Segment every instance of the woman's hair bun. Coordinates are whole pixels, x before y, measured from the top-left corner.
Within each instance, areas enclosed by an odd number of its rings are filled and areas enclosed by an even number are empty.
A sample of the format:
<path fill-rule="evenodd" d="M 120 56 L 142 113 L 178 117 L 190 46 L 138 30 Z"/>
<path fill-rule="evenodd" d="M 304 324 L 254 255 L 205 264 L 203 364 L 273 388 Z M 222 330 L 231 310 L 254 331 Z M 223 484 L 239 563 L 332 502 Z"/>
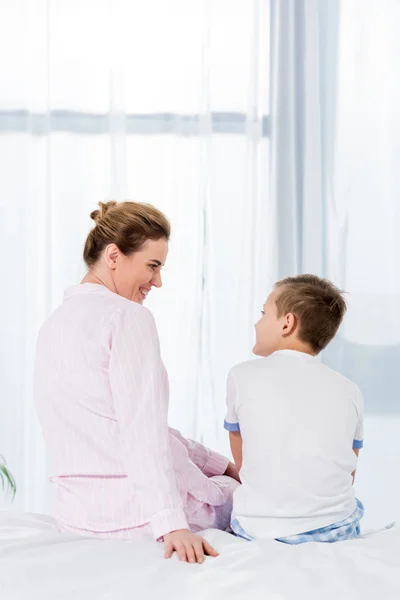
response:
<path fill-rule="evenodd" d="M 117 201 L 109 201 L 104 203 L 100 201 L 98 204 L 100 208 L 95 210 L 90 213 L 90 218 L 95 221 L 96 224 L 104 217 L 109 210 L 117 205 Z"/>

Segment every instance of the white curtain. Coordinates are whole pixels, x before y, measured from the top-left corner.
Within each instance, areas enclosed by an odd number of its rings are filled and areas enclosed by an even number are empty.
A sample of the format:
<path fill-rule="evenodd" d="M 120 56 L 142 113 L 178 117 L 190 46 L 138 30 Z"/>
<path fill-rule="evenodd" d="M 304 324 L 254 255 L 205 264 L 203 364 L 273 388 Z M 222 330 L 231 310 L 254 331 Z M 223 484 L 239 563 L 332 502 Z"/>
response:
<path fill-rule="evenodd" d="M 385 0 L 378 3 L 373 0 L 320 1 L 316 0 L 273 0 L 271 12 L 271 183 L 270 196 L 273 203 L 274 265 L 275 278 L 298 272 L 313 272 L 331 279 L 348 292 L 349 310 L 339 335 L 323 354 L 322 360 L 359 384 L 365 397 L 366 415 L 365 448 L 362 452 L 357 481 L 357 492 L 366 505 L 366 522 L 377 523 L 397 516 L 400 504 L 400 438 L 398 434 L 400 426 L 400 272 L 398 268 L 400 257 L 400 4 L 395 0 Z"/>
<path fill-rule="evenodd" d="M 14 509 L 48 511 L 50 490 L 46 482 L 46 455 L 32 406 L 32 370 L 36 335 L 42 322 L 61 301 L 65 287 L 79 282 L 85 271 L 81 256 L 83 243 L 91 225 L 88 215 L 100 199 L 130 199 L 152 203 L 165 212 L 172 222 L 170 254 L 164 273 L 164 288 L 153 292 L 148 302 L 157 319 L 163 354 L 171 382 L 170 422 L 185 434 L 228 452 L 227 437 L 223 429 L 225 381 L 230 366 L 251 355 L 254 314 L 267 288 L 263 267 L 267 250 L 263 234 L 268 194 L 269 2 L 265 0 L 111 0 L 0 0 L 0 181 L 2 273 L 1 318 L 1 389 L 0 448 L 17 480 L 18 489 Z"/>
<path fill-rule="evenodd" d="M 276 278 L 308 270 L 331 278 L 349 292 L 349 310 L 344 327 L 322 359 L 356 381 L 364 391 L 368 417 L 365 448 L 358 477 L 358 493 L 374 518 L 397 507 L 400 491 L 394 475 L 400 463 L 400 447 L 397 441 L 400 341 L 399 292 L 400 162 L 399 6 L 396 0 L 271 0 L 68 0 L 0 0 L 0 241 L 2 253 L 1 348 L 0 452 L 6 456 L 19 486 L 14 509 L 46 511 L 49 505 L 45 453 L 32 408 L 31 381 L 35 339 L 42 320 L 61 302 L 63 289 L 79 280 L 85 272 L 80 253 L 90 224 L 88 216 L 99 200 L 110 198 L 149 201 L 167 213 L 173 226 L 170 254 L 164 275 L 164 288 L 153 292 L 148 304 L 156 316 L 165 360 L 171 380 L 171 424 L 221 451 L 227 451 L 227 438 L 222 428 L 226 373 L 234 363 L 251 357 L 254 323 L 268 290 Z"/>

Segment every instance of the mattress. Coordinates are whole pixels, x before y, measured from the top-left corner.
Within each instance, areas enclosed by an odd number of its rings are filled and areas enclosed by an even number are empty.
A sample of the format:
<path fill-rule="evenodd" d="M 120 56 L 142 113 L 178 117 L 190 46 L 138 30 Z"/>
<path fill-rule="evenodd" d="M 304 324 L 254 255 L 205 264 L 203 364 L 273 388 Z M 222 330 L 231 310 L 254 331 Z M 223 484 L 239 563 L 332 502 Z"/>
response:
<path fill-rule="evenodd" d="M 178 600 L 279 600 L 283 599 L 334 600 L 396 600 L 400 600 L 400 529 L 395 527 L 368 537 L 334 544 L 309 543 L 298 546 L 290 546 L 273 541 L 247 542 L 220 531 L 208 530 L 203 534 L 220 552 L 219 558 L 208 558 L 203 565 L 182 563 L 175 556 L 169 560 L 163 559 L 163 545 L 152 541 L 133 542 L 92 540 L 58 533 L 51 518 L 40 515 L 0 512 L 0 600 L 136 600 L 171 599 Z"/>

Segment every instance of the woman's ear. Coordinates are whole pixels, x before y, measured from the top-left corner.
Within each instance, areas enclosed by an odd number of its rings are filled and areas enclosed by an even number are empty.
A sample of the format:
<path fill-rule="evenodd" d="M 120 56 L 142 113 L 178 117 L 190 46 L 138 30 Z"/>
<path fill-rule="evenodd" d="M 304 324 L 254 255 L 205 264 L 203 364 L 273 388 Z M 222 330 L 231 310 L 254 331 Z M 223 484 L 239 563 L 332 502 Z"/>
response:
<path fill-rule="evenodd" d="M 105 249 L 104 254 L 105 260 L 108 267 L 114 270 L 116 267 L 117 261 L 120 254 L 120 251 L 116 244 L 109 244 Z"/>

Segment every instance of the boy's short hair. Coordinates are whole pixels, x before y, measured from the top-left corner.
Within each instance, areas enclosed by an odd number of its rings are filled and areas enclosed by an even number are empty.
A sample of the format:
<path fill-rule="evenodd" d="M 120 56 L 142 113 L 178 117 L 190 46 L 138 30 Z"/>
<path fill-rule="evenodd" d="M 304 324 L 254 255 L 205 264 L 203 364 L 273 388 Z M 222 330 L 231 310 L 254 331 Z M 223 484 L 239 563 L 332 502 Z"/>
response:
<path fill-rule="evenodd" d="M 310 345 L 317 354 L 324 349 L 334 337 L 343 319 L 347 308 L 343 293 L 327 279 L 322 279 L 315 275 L 304 274 L 292 277 L 288 277 L 277 282 L 274 287 L 281 290 L 276 300 L 278 318 L 286 314 L 291 313 L 298 319 L 299 325 L 298 335 L 300 340 Z"/>

